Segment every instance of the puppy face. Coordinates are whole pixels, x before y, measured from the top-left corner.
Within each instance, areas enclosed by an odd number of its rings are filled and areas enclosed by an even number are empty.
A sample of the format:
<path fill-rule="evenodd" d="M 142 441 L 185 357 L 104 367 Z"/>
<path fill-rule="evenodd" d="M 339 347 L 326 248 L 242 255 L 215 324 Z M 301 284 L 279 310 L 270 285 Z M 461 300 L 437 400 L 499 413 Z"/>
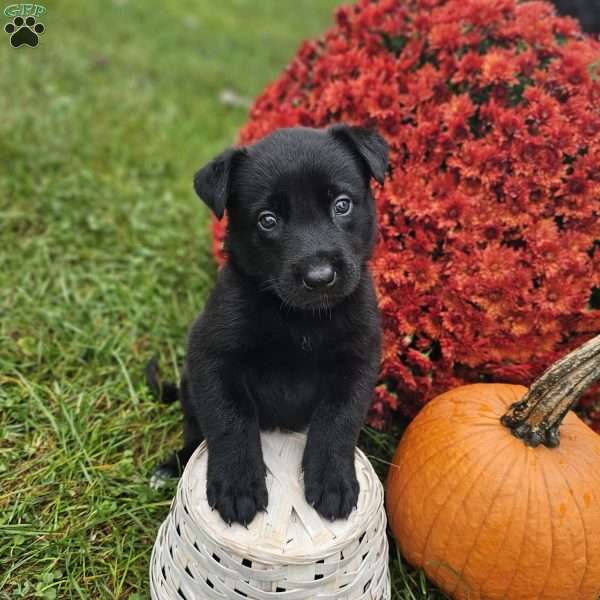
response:
<path fill-rule="evenodd" d="M 226 151 L 198 172 L 195 179 L 196 190 L 218 217 L 227 209 L 228 225 L 226 248 L 231 260 L 250 277 L 256 279 L 262 288 L 271 290 L 287 305 L 300 309 L 332 305 L 354 292 L 372 249 L 375 231 L 375 209 L 369 183 L 372 176 L 382 183 L 387 165 L 387 144 L 377 133 L 360 128 L 338 125 L 325 130 L 298 128 L 278 130 L 252 146 Z"/>

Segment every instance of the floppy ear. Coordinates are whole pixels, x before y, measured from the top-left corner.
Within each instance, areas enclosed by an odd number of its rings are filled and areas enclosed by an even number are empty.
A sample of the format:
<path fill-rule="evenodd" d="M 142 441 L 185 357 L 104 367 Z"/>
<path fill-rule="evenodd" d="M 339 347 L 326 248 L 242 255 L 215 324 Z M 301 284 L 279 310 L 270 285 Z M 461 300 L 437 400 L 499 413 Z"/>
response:
<path fill-rule="evenodd" d="M 362 159 L 369 171 L 371 176 L 379 183 L 383 184 L 388 164 L 389 147 L 384 138 L 375 130 L 363 127 L 338 124 L 329 128 L 329 131 L 333 137 L 343 143 Z"/>
<path fill-rule="evenodd" d="M 222 218 L 225 210 L 230 192 L 235 164 L 246 154 L 245 148 L 235 148 L 226 150 L 200 169 L 194 176 L 194 188 L 197 194 L 212 211 L 219 220 Z"/>

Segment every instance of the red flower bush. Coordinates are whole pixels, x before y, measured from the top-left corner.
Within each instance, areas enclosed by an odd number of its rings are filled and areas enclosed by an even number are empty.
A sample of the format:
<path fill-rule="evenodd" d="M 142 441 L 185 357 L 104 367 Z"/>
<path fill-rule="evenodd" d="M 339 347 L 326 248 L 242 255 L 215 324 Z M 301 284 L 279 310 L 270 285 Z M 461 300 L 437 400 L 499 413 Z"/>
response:
<path fill-rule="evenodd" d="M 575 20 L 558 17 L 548 2 L 505 0 L 360 0 L 355 6 L 338 8 L 335 25 L 320 39 L 304 43 L 289 68 L 258 97 L 240 137 L 241 143 L 251 143 L 277 128 L 299 125 L 322 127 L 335 122 L 376 126 L 391 146 L 391 170 L 383 188 L 375 188 L 381 236 L 372 263 L 383 319 L 385 345 L 379 384 L 371 412 L 371 423 L 382 427 L 395 410 L 410 416 L 434 395 L 461 383 L 486 380 L 529 384 L 547 365 L 600 331 L 600 44 L 583 35 Z M 600 428 L 600 394 L 597 387 L 582 403 L 582 412 Z M 224 224 L 215 222 L 215 252 L 219 254 Z"/>

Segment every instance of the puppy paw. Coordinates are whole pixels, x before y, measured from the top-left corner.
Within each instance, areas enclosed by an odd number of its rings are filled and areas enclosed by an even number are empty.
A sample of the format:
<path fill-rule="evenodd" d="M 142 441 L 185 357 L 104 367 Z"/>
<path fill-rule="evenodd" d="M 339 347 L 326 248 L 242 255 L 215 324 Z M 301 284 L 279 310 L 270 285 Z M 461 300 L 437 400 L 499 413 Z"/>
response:
<path fill-rule="evenodd" d="M 207 483 L 207 500 L 212 509 L 217 509 L 223 520 L 229 524 L 236 522 L 246 526 L 252 521 L 258 512 L 265 510 L 268 504 L 268 494 L 265 482 L 265 472 L 264 465 L 250 463 L 240 467 L 216 470 L 209 475 Z"/>
<path fill-rule="evenodd" d="M 308 503 L 315 508 L 320 515 L 329 520 L 343 519 L 348 517 L 358 503 L 359 487 L 353 464 L 343 468 L 338 465 L 322 466 L 318 468 L 305 468 L 304 478 L 305 488 L 305 496 Z"/>
<path fill-rule="evenodd" d="M 163 487 L 175 481 L 179 476 L 179 470 L 168 463 L 164 463 L 156 467 L 151 476 L 150 481 L 150 487 L 155 490 Z"/>

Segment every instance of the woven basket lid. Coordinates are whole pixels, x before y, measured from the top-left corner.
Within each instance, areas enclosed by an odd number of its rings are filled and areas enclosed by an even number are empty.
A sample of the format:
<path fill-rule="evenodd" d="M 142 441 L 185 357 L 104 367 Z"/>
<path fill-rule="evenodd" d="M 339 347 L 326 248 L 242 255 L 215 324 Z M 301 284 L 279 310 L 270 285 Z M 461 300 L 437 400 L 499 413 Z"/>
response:
<path fill-rule="evenodd" d="M 346 545 L 369 529 L 372 522 L 380 518 L 383 501 L 383 492 L 381 484 L 368 460 L 359 449 L 356 453 L 356 474 L 361 489 L 357 507 L 346 520 L 326 521 L 305 501 L 301 464 L 306 438 L 305 434 L 276 432 L 261 433 L 264 462 L 267 468 L 266 484 L 269 496 L 267 511 L 258 514 L 247 528 L 239 524 L 227 525 L 217 511 L 211 510 L 206 499 L 207 447 L 204 442 L 196 451 L 185 470 L 182 483 L 182 496 L 191 518 L 195 523 L 201 523 L 205 534 L 217 543 L 251 559 L 267 560 L 274 563 L 281 562 L 288 564 L 313 562 L 335 551 L 338 546 Z"/>

